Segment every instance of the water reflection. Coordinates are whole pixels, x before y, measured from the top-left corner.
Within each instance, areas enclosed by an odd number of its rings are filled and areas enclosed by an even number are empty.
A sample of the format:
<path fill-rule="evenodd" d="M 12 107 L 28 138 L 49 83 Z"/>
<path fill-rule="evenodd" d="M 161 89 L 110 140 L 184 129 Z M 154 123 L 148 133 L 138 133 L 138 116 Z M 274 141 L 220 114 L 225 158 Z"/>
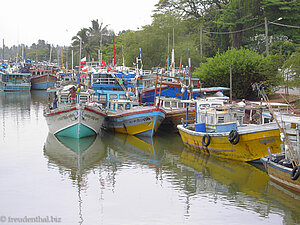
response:
<path fill-rule="evenodd" d="M 138 137 L 130 135 L 121 134 L 117 133 L 113 134 L 109 133 L 105 133 L 103 139 L 107 146 L 110 151 L 111 156 L 113 153 L 116 157 L 119 155 L 113 152 L 121 153 L 126 159 L 130 159 L 136 162 L 150 165 L 156 167 L 160 166 L 164 160 L 164 152 L 155 147 L 154 141 L 154 137 Z"/>
<path fill-rule="evenodd" d="M 106 151 L 100 136 L 92 136 L 79 139 L 67 137 L 61 137 L 48 133 L 48 136 L 44 146 L 44 154 L 48 159 L 50 164 L 58 167 L 60 171 L 70 171 L 70 177 L 73 181 L 77 181 L 79 184 L 82 180 L 82 176 L 89 170 L 95 167 L 106 155 Z"/>
<path fill-rule="evenodd" d="M 262 217 L 268 217 L 270 213 L 283 214 L 283 211 L 291 213 L 289 214 L 285 214 L 284 221 L 288 224 L 292 224 L 296 221 L 300 220 L 299 208 L 300 206 L 300 196 L 290 192 L 271 181 L 270 180 L 266 172 L 250 164 L 246 163 L 217 158 L 199 153 L 192 152 L 186 149 L 181 153 L 180 162 L 184 169 L 190 171 L 192 179 L 186 183 L 186 189 L 190 191 L 191 193 L 201 195 L 212 194 L 216 196 L 216 199 L 226 199 L 233 205 L 258 213 Z"/>
<path fill-rule="evenodd" d="M 0 134 L 5 141 L 8 133 L 9 136 L 9 133 L 13 133 L 12 135 L 16 136 L 16 130 L 18 134 L 19 132 L 20 125 L 24 123 L 24 121 L 28 121 L 30 118 L 30 108 L 31 96 L 30 92 L 24 93 L 14 93 L 0 92 L 0 123 L 1 125 Z M 14 128 L 16 129 L 10 131 L 9 128 Z M 7 118 L 13 118 L 13 120 L 7 120 Z"/>
<path fill-rule="evenodd" d="M 44 154 L 48 159 L 50 167 L 57 167 L 62 174 L 69 173 L 70 179 L 74 181 L 74 185 L 76 186 L 78 190 L 79 224 L 82 224 L 84 221 L 82 210 L 83 201 L 81 195 L 81 191 L 87 189 L 88 186 L 87 173 L 98 165 L 100 161 L 104 159 L 106 155 L 106 149 L 103 144 L 100 136 L 92 136 L 79 139 L 67 137 L 61 137 L 48 133 L 47 139 L 44 145 Z"/>

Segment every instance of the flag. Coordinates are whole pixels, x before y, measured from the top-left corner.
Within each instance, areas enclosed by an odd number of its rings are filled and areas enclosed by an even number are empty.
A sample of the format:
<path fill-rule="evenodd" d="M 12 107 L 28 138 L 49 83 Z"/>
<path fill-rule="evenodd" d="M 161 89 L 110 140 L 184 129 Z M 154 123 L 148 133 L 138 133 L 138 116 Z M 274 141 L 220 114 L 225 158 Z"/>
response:
<path fill-rule="evenodd" d="M 86 64 L 86 57 L 84 57 L 83 59 L 82 57 L 80 64 L 82 65 Z"/>
<path fill-rule="evenodd" d="M 83 72 L 80 76 L 80 78 L 84 78 L 85 76 L 85 74 Z"/>
<path fill-rule="evenodd" d="M 101 67 L 105 67 L 106 65 L 106 64 L 102 59 L 101 66 Z"/>
<path fill-rule="evenodd" d="M 112 69 L 113 68 L 109 67 L 107 68 L 107 72 L 112 71 Z"/>
<path fill-rule="evenodd" d="M 87 66 L 84 66 L 82 69 L 83 72 L 87 72 L 87 68 L 88 70 Z"/>

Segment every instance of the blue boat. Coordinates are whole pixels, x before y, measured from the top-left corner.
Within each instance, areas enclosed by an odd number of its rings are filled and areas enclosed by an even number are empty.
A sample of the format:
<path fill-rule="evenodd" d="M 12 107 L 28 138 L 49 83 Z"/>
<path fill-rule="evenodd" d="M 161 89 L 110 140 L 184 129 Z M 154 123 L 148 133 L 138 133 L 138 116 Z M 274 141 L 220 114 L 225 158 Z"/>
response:
<path fill-rule="evenodd" d="M 6 64 L 4 66 L 3 64 L 0 73 L 0 91 L 11 92 L 26 92 L 30 91 L 31 86 L 30 81 L 30 73 L 27 73 L 27 71 L 19 65 L 15 65 L 12 67 Z"/>

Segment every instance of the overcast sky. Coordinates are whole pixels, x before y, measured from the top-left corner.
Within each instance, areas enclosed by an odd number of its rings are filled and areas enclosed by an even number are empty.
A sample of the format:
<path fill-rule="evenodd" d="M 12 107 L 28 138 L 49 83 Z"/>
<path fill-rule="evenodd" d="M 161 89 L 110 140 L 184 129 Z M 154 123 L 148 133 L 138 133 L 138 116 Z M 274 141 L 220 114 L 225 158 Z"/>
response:
<path fill-rule="evenodd" d="M 91 26 L 91 20 L 97 19 L 105 25 L 109 25 L 109 29 L 113 30 L 117 33 L 122 30 L 130 29 L 135 30 L 144 25 L 151 24 L 151 16 L 155 8 L 154 5 L 160 0 L 52 0 L 48 1 L 42 0 L 8 0 L 1 3 L 0 24 L 0 32 L 1 48 L 3 37 L 6 47 L 23 43 L 30 46 L 32 43 L 36 43 L 40 39 L 44 40 L 50 44 L 66 45 L 70 45 L 72 37 L 82 28 Z"/>

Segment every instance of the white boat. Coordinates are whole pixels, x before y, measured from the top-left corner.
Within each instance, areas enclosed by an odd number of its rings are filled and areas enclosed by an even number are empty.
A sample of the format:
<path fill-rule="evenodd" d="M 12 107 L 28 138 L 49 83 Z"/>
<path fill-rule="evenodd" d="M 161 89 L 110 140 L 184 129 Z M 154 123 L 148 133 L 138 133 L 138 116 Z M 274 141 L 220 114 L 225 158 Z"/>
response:
<path fill-rule="evenodd" d="M 76 100 L 76 104 L 71 104 L 71 100 L 68 96 L 69 93 L 68 88 L 71 86 L 68 86 L 60 90 L 57 90 L 58 102 L 58 107 L 53 109 L 54 108 L 49 107 L 44 111 L 44 115 L 46 119 L 49 129 L 51 133 L 56 135 L 69 137 L 76 138 L 80 138 L 93 135 L 98 134 L 103 124 L 106 115 L 105 111 L 100 104 L 93 102 L 93 94 L 91 90 L 81 91 L 77 94 Z"/>
<path fill-rule="evenodd" d="M 261 162 L 262 161 L 271 180 L 297 192 L 300 192 L 300 167 L 299 163 L 300 159 L 300 117 L 292 116 L 284 117 L 282 121 L 282 131 L 285 132 L 280 134 L 284 143 L 284 152 L 278 154 L 274 154 L 261 158 Z"/>

